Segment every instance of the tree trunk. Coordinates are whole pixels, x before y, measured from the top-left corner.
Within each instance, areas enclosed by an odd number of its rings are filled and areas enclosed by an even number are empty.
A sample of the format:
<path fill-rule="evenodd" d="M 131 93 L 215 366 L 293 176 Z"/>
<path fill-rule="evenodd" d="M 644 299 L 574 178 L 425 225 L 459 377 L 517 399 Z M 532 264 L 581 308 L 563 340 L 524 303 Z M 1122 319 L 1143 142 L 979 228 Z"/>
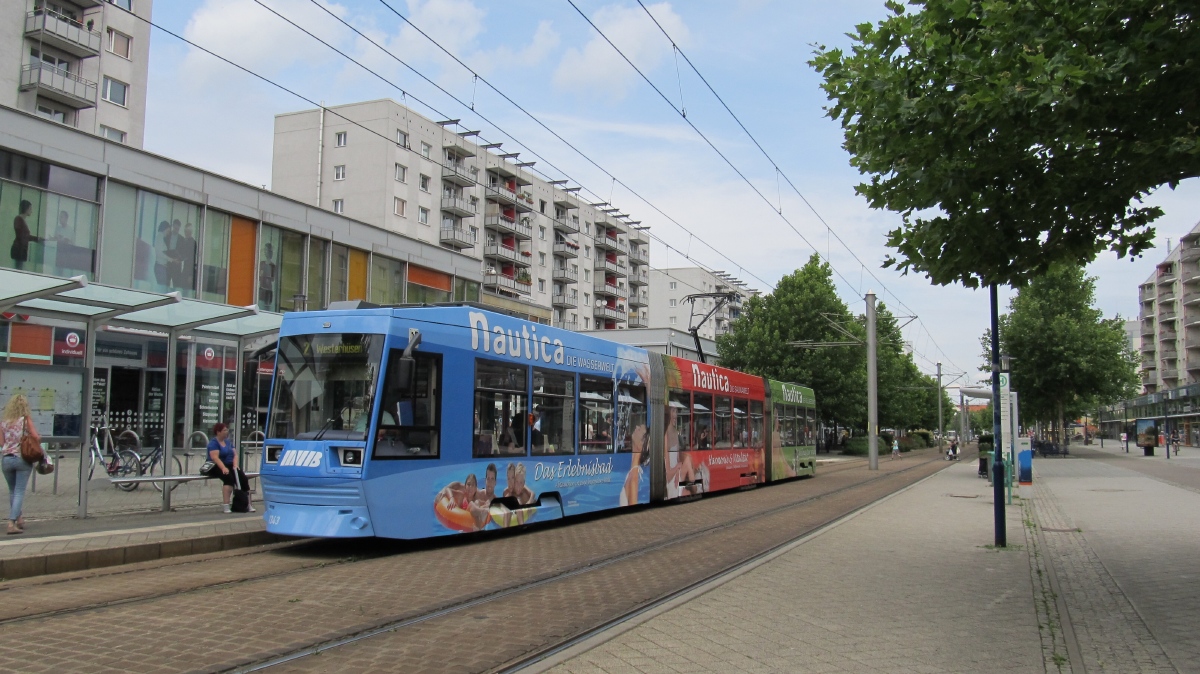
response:
<path fill-rule="evenodd" d="M 1059 444 L 1066 444 L 1063 406 L 1062 402 L 1060 400 L 1057 404 L 1057 412 L 1059 435 Z"/>

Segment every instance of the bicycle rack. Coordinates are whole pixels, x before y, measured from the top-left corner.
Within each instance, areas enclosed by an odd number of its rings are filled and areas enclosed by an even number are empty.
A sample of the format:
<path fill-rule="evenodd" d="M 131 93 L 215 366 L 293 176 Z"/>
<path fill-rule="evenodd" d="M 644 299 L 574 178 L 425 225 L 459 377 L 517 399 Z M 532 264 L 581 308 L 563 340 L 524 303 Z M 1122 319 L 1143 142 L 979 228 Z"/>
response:
<path fill-rule="evenodd" d="M 184 452 L 185 461 L 184 462 L 184 474 L 190 474 L 190 458 L 195 455 L 191 450 L 196 448 L 193 441 L 198 436 L 201 438 L 203 447 L 207 447 L 209 440 L 207 434 L 200 430 L 195 430 L 189 437 L 187 451 Z"/>

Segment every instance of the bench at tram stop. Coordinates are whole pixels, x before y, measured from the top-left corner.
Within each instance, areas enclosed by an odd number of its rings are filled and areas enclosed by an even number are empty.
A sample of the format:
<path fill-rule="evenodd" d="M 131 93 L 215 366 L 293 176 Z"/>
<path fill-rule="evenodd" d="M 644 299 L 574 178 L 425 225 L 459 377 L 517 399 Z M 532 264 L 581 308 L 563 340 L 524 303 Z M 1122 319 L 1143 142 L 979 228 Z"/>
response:
<path fill-rule="evenodd" d="M 196 473 L 198 474 L 190 474 L 166 476 L 148 476 L 121 478 L 110 478 L 110 482 L 115 485 L 126 484 L 132 484 L 155 483 L 155 482 L 177 484 L 201 480 L 218 479 L 216 476 L 212 476 Z M 261 474 L 257 472 L 247 472 L 243 471 L 248 480 L 254 480 Z M 249 490 L 253 493 L 253 488 Z"/>

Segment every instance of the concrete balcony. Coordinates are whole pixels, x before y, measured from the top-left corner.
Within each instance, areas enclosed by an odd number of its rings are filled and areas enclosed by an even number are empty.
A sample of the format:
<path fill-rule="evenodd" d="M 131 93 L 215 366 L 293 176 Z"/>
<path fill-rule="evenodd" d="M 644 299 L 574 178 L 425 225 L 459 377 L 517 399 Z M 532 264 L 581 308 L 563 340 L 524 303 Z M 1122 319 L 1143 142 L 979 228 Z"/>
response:
<path fill-rule="evenodd" d="M 476 185 L 475 173 L 471 172 L 470 168 L 463 164 L 447 164 L 442 166 L 442 178 L 448 182 L 465 187 L 470 187 Z"/>
<path fill-rule="evenodd" d="M 1179 379 L 1179 370 L 1174 367 L 1165 367 L 1160 372 L 1161 376 L 1164 381 L 1174 381 Z"/>
<path fill-rule="evenodd" d="M 564 294 L 553 294 L 551 300 L 551 305 L 556 308 L 575 308 L 577 305 L 577 300 Z"/>
<path fill-rule="evenodd" d="M 1180 259 L 1184 262 L 1190 262 L 1200 260 L 1200 247 L 1191 247 L 1182 250 Z"/>
<path fill-rule="evenodd" d="M 630 307 L 643 307 L 648 306 L 648 293 L 644 292 L 636 292 L 631 294 L 628 300 Z"/>
<path fill-rule="evenodd" d="M 1160 306 L 1174 301 L 1176 297 L 1175 290 L 1173 287 L 1164 287 L 1159 293 L 1156 299 Z"/>
<path fill-rule="evenodd" d="M 1143 321 L 1141 329 L 1141 336 L 1144 338 L 1153 338 L 1155 333 L 1155 328 L 1153 320 Z"/>
<path fill-rule="evenodd" d="M 643 246 L 648 245 L 650 241 L 650 237 L 646 229 L 632 228 L 629 234 L 629 240 L 631 244 L 638 244 Z"/>
<path fill-rule="evenodd" d="M 483 255 L 485 259 L 490 258 L 512 263 L 518 266 L 527 267 L 531 267 L 531 256 L 518 250 L 501 245 L 492 244 L 484 247 Z"/>
<path fill-rule="evenodd" d="M 554 230 L 570 233 L 579 233 L 580 229 L 578 224 L 575 222 L 566 218 L 552 218 Z"/>
<path fill-rule="evenodd" d="M 1160 310 L 1157 319 L 1160 324 L 1162 323 L 1174 321 L 1179 317 L 1174 307 L 1160 307 Z"/>
<path fill-rule="evenodd" d="M 554 321 L 554 327 L 565 330 L 578 331 L 578 321 Z"/>
<path fill-rule="evenodd" d="M 579 254 L 579 246 L 572 243 L 554 243 L 552 249 L 553 255 L 554 255 L 566 258 L 577 258 Z"/>
<path fill-rule="evenodd" d="M 1200 303 L 1200 290 L 1188 288 L 1182 295 L 1181 300 L 1184 305 L 1188 306 Z"/>
<path fill-rule="evenodd" d="M 630 247 L 629 254 L 631 264 L 649 264 L 648 251 L 643 247 L 639 247 L 637 248 Z"/>
<path fill-rule="evenodd" d="M 604 259 L 596 259 L 594 269 L 598 271 L 602 271 L 614 274 L 621 277 L 627 276 L 627 272 L 625 267 L 615 262 Z"/>
<path fill-rule="evenodd" d="M 484 223 L 486 227 L 502 232 L 514 234 L 518 239 L 527 240 L 532 240 L 532 229 L 530 225 L 502 215 L 494 214 L 485 216 Z"/>
<path fill-rule="evenodd" d="M 483 280 L 484 287 L 515 292 L 524 295 L 531 295 L 531 282 L 527 280 L 525 281 L 519 281 L 515 278 L 498 273 L 485 273 Z"/>
<path fill-rule="evenodd" d="M 552 271 L 552 280 L 554 281 L 568 283 L 578 283 L 578 272 L 574 270 L 563 267 L 554 267 Z"/>
<path fill-rule="evenodd" d="M 1194 334 L 1194 333 L 1188 335 L 1185 340 L 1185 349 L 1200 349 L 1200 335 Z"/>
<path fill-rule="evenodd" d="M 456 215 L 464 217 L 470 217 L 477 214 L 477 204 L 471 202 L 463 198 L 448 196 L 441 197 L 441 210 Z"/>
<path fill-rule="evenodd" d="M 630 315 L 628 321 L 628 328 L 648 328 L 648 318 L 640 315 Z"/>
<path fill-rule="evenodd" d="M 23 66 L 19 88 L 22 91 L 36 91 L 37 95 L 57 102 L 76 110 L 95 107 L 97 98 L 97 84 L 77 76 L 40 63 Z"/>
<path fill-rule="evenodd" d="M 637 285 L 648 286 L 648 271 L 640 270 L 636 272 L 631 272 L 628 278 L 629 285 Z"/>
<path fill-rule="evenodd" d="M 472 248 L 475 244 L 474 238 L 471 232 L 455 227 L 443 227 L 440 231 L 439 239 L 440 243 L 457 249 Z"/>
<path fill-rule="evenodd" d="M 629 254 L 629 247 L 627 243 L 614 237 L 610 237 L 602 233 L 596 233 L 593 238 L 595 248 L 611 250 L 626 254 Z"/>
<path fill-rule="evenodd" d="M 596 281 L 593 286 L 594 292 L 598 295 L 608 295 L 617 297 L 622 299 L 626 299 L 629 293 L 627 289 L 613 284 L 608 284 L 601 281 Z"/>
<path fill-rule="evenodd" d="M 1157 365 L 1155 360 L 1151 358 L 1152 359 L 1143 359 L 1141 362 L 1141 369 L 1146 371 L 1153 370 L 1157 370 Z"/>
<path fill-rule="evenodd" d="M 1162 273 L 1157 277 L 1156 281 L 1159 286 L 1175 282 L 1178 278 L 1178 273 L 1173 269 L 1170 271 Z"/>
<path fill-rule="evenodd" d="M 594 308 L 593 315 L 598 318 L 617 320 L 626 320 L 626 312 L 614 307 L 602 306 L 598 306 Z"/>
<path fill-rule="evenodd" d="M 1186 361 L 1186 367 L 1187 371 L 1192 372 L 1200 370 L 1200 358 L 1196 357 L 1189 357 Z"/>
<path fill-rule="evenodd" d="M 518 201 L 518 197 L 515 192 L 500 184 L 495 185 L 489 185 L 485 186 L 485 197 L 506 204 L 515 206 Z"/>
<path fill-rule="evenodd" d="M 83 25 L 69 18 L 51 10 L 39 10 L 27 14 L 25 22 L 25 37 L 46 44 L 79 58 L 88 58 L 100 55 L 102 43 L 101 33 L 89 30 Z"/>

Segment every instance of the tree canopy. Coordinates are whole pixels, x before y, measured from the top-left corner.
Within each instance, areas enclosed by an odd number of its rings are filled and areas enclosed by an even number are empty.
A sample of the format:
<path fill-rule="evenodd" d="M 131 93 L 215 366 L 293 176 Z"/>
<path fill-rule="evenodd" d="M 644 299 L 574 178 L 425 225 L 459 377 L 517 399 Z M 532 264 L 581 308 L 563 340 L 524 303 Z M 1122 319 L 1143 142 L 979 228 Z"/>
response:
<path fill-rule="evenodd" d="M 733 322 L 729 332 L 717 339 L 722 365 L 759 375 L 813 387 L 821 419 L 856 428 L 866 428 L 866 354 L 861 345 L 803 349 L 788 344 L 795 341 L 845 342 L 849 339 L 833 325 L 846 329 L 856 339 L 865 342 L 864 317 L 854 315 L 836 293 L 831 268 L 814 254 L 803 267 L 782 279 L 771 294 L 750 298 L 743 307 L 742 316 Z M 905 350 L 898 323 L 882 303 L 877 309 L 879 405 L 880 427 L 905 428 L 935 428 L 937 419 L 936 380 L 921 373 Z"/>
<path fill-rule="evenodd" d="M 824 76 L 823 88 L 833 103 L 827 115 L 841 122 L 852 164 L 872 179 L 856 188 L 873 206 L 902 213 L 903 224 L 888 234 L 888 244 L 897 251 L 884 264 L 927 274 L 935 284 L 962 283 L 969 287 L 992 283 L 1020 285 L 1046 271 L 1056 260 L 1082 266 L 1108 248 L 1120 256 L 1137 255 L 1153 243 L 1152 223 L 1162 210 L 1139 204 L 1155 188 L 1200 175 L 1200 42 L 1195 3 L 1147 0 L 912 0 L 913 12 L 894 0 L 886 3 L 893 15 L 877 24 L 857 25 L 849 53 L 820 46 L 810 64 Z"/>
<path fill-rule="evenodd" d="M 1010 311 L 1000 318 L 1001 351 L 1014 358 L 1011 367 L 1011 386 L 1018 392 L 1022 418 L 1033 421 L 1061 423 L 1064 419 L 1074 419 L 1101 404 L 1107 404 L 1134 395 L 1138 383 L 1136 354 L 1128 343 L 1121 318 L 1106 319 L 1095 306 L 1095 278 L 1087 276 L 1079 266 L 1057 265 L 1022 289 L 1010 300 Z"/>

